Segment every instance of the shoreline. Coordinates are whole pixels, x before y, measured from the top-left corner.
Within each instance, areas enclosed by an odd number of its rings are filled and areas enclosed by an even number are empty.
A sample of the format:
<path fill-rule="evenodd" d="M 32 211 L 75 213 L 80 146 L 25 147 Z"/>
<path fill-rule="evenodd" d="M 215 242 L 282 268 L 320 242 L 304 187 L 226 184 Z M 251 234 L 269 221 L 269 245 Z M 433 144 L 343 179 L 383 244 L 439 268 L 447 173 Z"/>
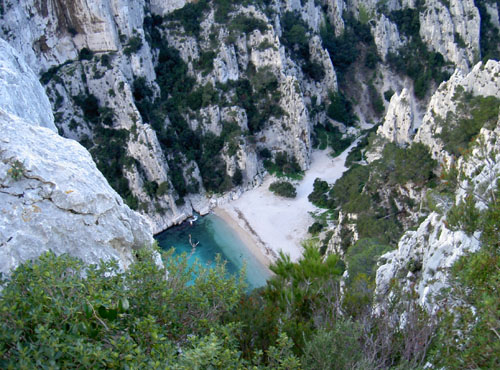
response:
<path fill-rule="evenodd" d="M 308 200 L 308 196 L 313 190 L 315 178 L 320 178 L 332 185 L 347 169 L 344 165 L 349 151 L 356 145 L 358 140 L 355 140 L 347 149 L 338 156 L 334 158 L 330 156 L 330 150 L 316 150 L 312 152 L 310 166 L 301 180 L 297 181 L 292 181 L 296 187 L 297 196 L 292 199 L 278 196 L 269 191 L 269 186 L 277 178 L 267 174 L 261 185 L 242 194 L 239 198 L 220 205 L 214 209 L 214 212 L 226 221 L 241 237 L 252 250 L 257 250 L 268 261 L 275 261 L 281 252 L 288 254 L 293 262 L 300 259 L 303 251 L 302 242 L 311 237 L 307 229 L 315 220 L 315 216 L 325 211 L 315 206 Z"/>
<path fill-rule="evenodd" d="M 269 267 L 273 261 L 269 257 L 264 254 L 262 249 L 257 243 L 255 239 L 258 235 L 253 235 L 239 224 L 228 211 L 223 209 L 219 207 L 215 207 L 212 211 L 215 215 L 219 217 L 236 233 L 251 254 L 272 274 L 273 274 Z"/>

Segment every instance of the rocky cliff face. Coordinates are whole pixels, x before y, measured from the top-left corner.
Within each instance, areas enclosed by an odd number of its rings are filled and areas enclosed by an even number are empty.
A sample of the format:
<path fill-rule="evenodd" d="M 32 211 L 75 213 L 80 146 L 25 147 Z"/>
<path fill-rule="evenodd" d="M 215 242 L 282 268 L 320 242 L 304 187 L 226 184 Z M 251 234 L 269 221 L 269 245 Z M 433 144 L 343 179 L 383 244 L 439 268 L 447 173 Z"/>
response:
<path fill-rule="evenodd" d="M 420 126 L 419 99 L 430 95 L 434 83 L 457 67 L 466 73 L 480 56 L 480 13 L 472 0 L 410 2 L 308 1 L 264 1 L 249 5 L 237 1 L 226 7 L 211 1 L 184 1 L 75 0 L 68 3 L 14 0 L 2 7 L 2 36 L 22 55 L 41 78 L 51 102 L 57 128 L 65 136 L 79 141 L 88 148 L 101 171 L 128 204 L 148 217 L 158 232 L 190 216 L 193 211 L 204 212 L 224 193 L 236 194 L 261 182 L 264 171 L 260 153 L 268 149 L 273 155 L 283 150 L 304 169 L 308 167 L 315 126 L 331 122 L 345 132 L 345 118 L 332 101 L 332 94 L 340 88 L 359 103 L 354 109 L 361 122 L 379 120 L 387 106 L 380 96 L 391 89 L 397 93 L 393 98 L 382 134 L 402 144 Z M 422 61 L 423 76 L 413 76 L 414 66 L 407 66 L 404 52 L 416 46 L 421 54 L 414 58 Z M 394 73 L 408 74 L 418 88 L 398 83 Z M 402 101 L 410 102 L 403 115 L 399 115 Z M 345 83 L 336 77 L 339 72 L 351 81 Z M 495 10 L 489 5 L 488 15 Z M 202 153 L 210 153 L 210 161 Z"/>
<path fill-rule="evenodd" d="M 120 197 L 108 184 L 93 162 L 89 153 L 78 142 L 58 136 L 53 120 L 50 104 L 40 83 L 19 54 L 4 41 L 0 39 L 0 89 L 2 98 L 0 105 L 0 262 L 0 272 L 6 274 L 20 264 L 49 250 L 57 254 L 68 253 L 81 259 L 87 263 L 97 263 L 101 260 L 117 259 L 123 268 L 133 261 L 135 249 L 151 246 L 153 240 L 151 227 L 145 219 L 125 205 Z"/>
<path fill-rule="evenodd" d="M 500 150 L 498 139 L 500 124 L 498 120 L 500 88 L 499 62 L 491 60 L 484 64 L 479 62 L 467 75 L 458 71 L 446 82 L 442 84 L 431 98 L 422 122 L 415 136 L 408 135 L 408 126 L 405 119 L 408 106 L 399 102 L 399 96 L 393 97 L 391 102 L 401 113 L 394 115 L 401 120 L 394 125 L 392 108 L 388 113 L 389 119 L 379 131 L 387 138 L 399 143 L 398 138 L 405 134 L 404 142 L 409 143 L 414 141 L 421 142 L 429 147 L 433 156 L 438 159 L 443 171 L 456 171 L 457 184 L 451 193 L 441 193 L 437 190 L 428 191 L 427 200 L 432 211 L 418 227 L 415 231 L 407 231 L 399 241 L 397 249 L 382 256 L 376 279 L 377 284 L 376 293 L 380 300 L 380 305 L 396 294 L 416 294 L 418 301 L 430 311 L 435 311 L 446 301 L 440 294 L 443 288 L 448 287 L 449 269 L 460 256 L 476 251 L 481 247 L 480 232 L 468 233 L 458 227 L 450 226 L 449 214 L 452 206 L 465 202 L 468 197 L 472 197 L 474 206 L 478 210 L 485 209 L 495 190 L 500 170 L 497 154 Z M 457 134 L 466 130 L 478 135 L 473 144 L 468 142 L 473 136 L 457 139 Z M 387 130 L 393 127 L 397 133 Z"/>

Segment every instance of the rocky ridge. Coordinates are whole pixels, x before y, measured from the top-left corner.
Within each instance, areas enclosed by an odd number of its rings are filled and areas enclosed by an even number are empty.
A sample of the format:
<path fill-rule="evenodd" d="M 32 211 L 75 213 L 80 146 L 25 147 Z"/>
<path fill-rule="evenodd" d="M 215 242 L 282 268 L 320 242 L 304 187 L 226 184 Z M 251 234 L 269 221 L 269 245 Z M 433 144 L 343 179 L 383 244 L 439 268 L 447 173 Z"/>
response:
<path fill-rule="evenodd" d="M 0 39 L 0 89 L 2 97 L 0 108 L 0 215 L 0 272 L 6 274 L 20 264 L 50 250 L 57 254 L 67 253 L 91 264 L 102 260 L 117 259 L 123 269 L 134 260 L 134 249 L 149 247 L 153 241 L 150 224 L 141 216 L 130 209 L 110 186 L 95 165 L 89 153 L 76 141 L 59 136 L 54 124 L 49 101 L 39 81 L 20 56 L 4 41 Z"/>
<path fill-rule="evenodd" d="M 381 302 L 385 302 L 396 294 L 415 294 L 420 304 L 434 312 L 443 304 L 444 300 L 440 295 L 442 289 L 448 287 L 449 269 L 460 256 L 476 251 L 481 247 L 480 232 L 469 233 L 449 226 L 447 215 L 452 206 L 464 202 L 469 195 L 473 197 L 475 207 L 480 210 L 486 208 L 486 203 L 495 191 L 500 170 L 500 164 L 496 158 L 500 149 L 498 138 L 500 123 L 498 119 L 498 100 L 489 103 L 492 110 L 497 112 L 492 122 L 482 121 L 483 127 L 465 155 L 457 157 L 449 152 L 440 134 L 446 125 L 445 116 L 455 114 L 453 120 L 458 121 L 473 109 L 468 103 L 474 96 L 482 100 L 500 97 L 500 83 L 499 62 L 491 60 L 484 64 L 479 62 L 467 75 L 457 72 L 446 82 L 442 84 L 431 98 L 421 125 L 414 137 L 407 136 L 406 143 L 421 142 L 429 147 L 433 156 L 439 160 L 441 171 L 456 170 L 458 179 L 454 194 L 443 195 L 429 190 L 426 201 L 432 203 L 431 212 L 415 231 L 407 231 L 399 241 L 397 249 L 382 256 L 376 279 L 376 294 Z M 408 135 L 408 128 L 403 119 L 393 126 L 402 135 Z M 397 136 L 388 136 L 385 126 L 377 131 L 387 138 L 396 141 Z M 406 112 L 404 104 L 399 103 L 399 108 Z M 468 94 L 468 100 L 462 98 L 464 94 Z M 396 117 L 405 117 L 402 113 Z M 396 281 L 397 289 L 393 289 Z"/>
<path fill-rule="evenodd" d="M 320 36 L 327 19 L 337 37 L 341 37 L 348 23 L 343 15 L 346 10 L 363 22 L 369 22 L 378 53 L 384 61 L 388 52 L 397 53 L 409 41 L 392 20 L 389 12 L 416 7 L 412 2 L 387 2 L 385 9 L 378 8 L 376 2 L 360 3 L 356 1 L 273 1 L 266 5 L 244 6 L 236 2 L 226 15 L 213 4 L 198 10 L 199 31 L 194 31 L 180 18 L 201 4 L 186 1 L 160 2 L 131 2 L 126 0 L 74 1 L 66 7 L 59 1 L 44 4 L 34 0 L 26 2 L 12 1 L 2 14 L 3 37 L 23 55 L 33 69 L 42 76 L 55 113 L 55 123 L 64 136 L 79 140 L 89 148 L 108 179 L 121 177 L 121 184 L 111 183 L 128 203 L 149 218 L 158 232 L 190 216 L 194 210 L 204 212 L 221 197 L 207 185 L 198 159 L 194 160 L 188 155 L 165 149 L 165 140 L 158 130 L 159 126 L 172 130 L 179 118 L 163 117 L 161 123 L 152 124 L 151 117 L 145 117 L 137 94 L 138 80 L 147 90 L 151 104 L 163 96 L 158 81 L 159 52 L 158 37 L 176 50 L 187 67 L 187 75 L 196 79 L 194 91 L 212 86 L 219 95 L 234 96 L 223 109 L 220 103 L 207 102 L 200 108 L 184 110 L 181 115 L 193 131 L 200 130 L 203 136 L 209 133 L 220 135 L 225 122 L 234 121 L 241 130 L 238 148 L 234 149 L 236 139 L 223 147 L 220 157 L 225 168 L 225 184 L 238 172 L 242 172 L 242 184 L 228 194 L 229 198 L 261 182 L 263 171 L 259 150 L 268 149 L 273 153 L 284 149 L 303 169 L 307 168 L 312 144 L 311 136 L 315 125 L 331 121 L 343 130 L 345 125 L 333 121 L 326 115 L 331 93 L 338 90 L 336 68 Z M 424 42 L 463 70 L 467 70 L 478 54 L 479 17 L 472 1 L 457 1 L 447 7 L 441 3 L 426 2 L 420 11 L 420 34 Z M 255 94 L 252 76 L 256 71 L 259 79 L 268 71 L 274 76 L 280 96 L 264 98 L 277 102 L 277 109 L 266 117 L 258 131 L 248 126 L 253 114 L 236 99 L 233 86 L 228 93 L 220 88 L 249 79 Z M 97 159 L 96 152 L 107 149 L 99 143 L 103 122 L 108 134 L 121 137 L 111 142 L 121 147 L 119 170 L 113 176 L 107 167 L 118 165 Z M 306 49 L 283 42 L 288 30 L 283 28 L 283 18 L 292 13 L 298 17 L 295 25 L 304 27 L 307 43 Z M 94 123 L 83 107 L 89 97 L 94 99 L 96 113 Z M 375 81 L 376 88 L 401 90 L 385 78 Z M 199 191 L 185 193 L 179 186 L 179 181 L 194 185 Z M 244 28 L 259 21 L 265 22 L 266 27 Z M 362 106 L 369 95 L 364 87 L 360 102 Z M 310 55 L 308 60 L 301 60 L 296 51 Z M 453 35 L 458 35 L 467 47 L 458 45 Z M 360 109 L 362 121 L 371 109 Z M 324 72 L 312 78 L 304 72 L 313 73 Z M 182 166 L 171 168 L 171 162 L 178 162 Z"/>

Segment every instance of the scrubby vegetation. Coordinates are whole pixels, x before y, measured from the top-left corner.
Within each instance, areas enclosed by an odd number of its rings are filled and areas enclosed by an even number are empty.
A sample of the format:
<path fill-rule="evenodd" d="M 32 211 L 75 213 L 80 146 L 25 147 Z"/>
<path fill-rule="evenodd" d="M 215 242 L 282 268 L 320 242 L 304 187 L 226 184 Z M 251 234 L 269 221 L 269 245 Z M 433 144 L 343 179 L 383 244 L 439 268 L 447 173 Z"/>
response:
<path fill-rule="evenodd" d="M 496 325 L 495 306 L 491 304 L 498 282 L 493 279 L 499 267 L 491 263 L 491 251 L 475 255 L 471 264 L 464 258 L 460 276 L 482 293 L 466 295 L 478 308 L 485 311 L 485 319 L 465 328 L 472 335 L 464 351 L 449 334 L 451 317 L 442 322 L 436 338 L 432 321 L 415 306 L 407 307 L 405 327 L 391 326 L 391 311 L 374 317 L 368 314 L 370 299 L 366 289 L 373 275 L 374 256 L 385 249 L 376 243 L 367 241 L 357 245 L 348 256 L 350 282 L 344 289 L 345 298 L 341 299 L 340 280 L 345 268 L 338 256 L 331 254 L 324 259 L 315 245 L 306 243 L 302 259 L 294 263 L 283 254 L 271 268 L 275 274 L 263 288 L 247 293 L 241 279 L 228 276 L 221 261 L 212 270 L 199 265 L 188 266 L 186 256 L 174 257 L 171 250 L 164 257 L 165 268 L 156 265 L 150 250 L 138 250 L 137 259 L 126 272 L 121 272 L 115 262 L 103 262 L 97 266 L 85 266 L 78 260 L 65 255 L 57 257 L 50 252 L 19 267 L 5 284 L 0 299 L 0 363 L 3 368 L 41 366 L 107 368 L 111 367 L 172 368 L 245 368 L 268 369 L 330 368 L 341 369 L 364 368 L 419 368 L 428 360 L 450 367 L 473 363 L 492 368 L 499 364 L 494 331 L 488 329 Z"/>
<path fill-rule="evenodd" d="M 482 97 L 484 96 L 475 96 L 461 88 L 457 88 L 454 98 L 458 103 L 456 113 L 448 112 L 446 119 L 436 118 L 442 128 L 441 132 L 438 136 L 444 143 L 444 149 L 457 157 L 464 153 L 471 141 L 479 132 L 482 127 L 493 128 L 497 123 L 500 106 L 500 99 L 494 96 Z"/>
<path fill-rule="evenodd" d="M 357 214 L 357 218 L 351 222 L 355 224 L 360 238 L 372 238 L 383 244 L 394 244 L 402 234 L 403 228 L 399 220 L 402 215 L 412 210 L 413 204 L 411 200 L 397 195 L 397 187 L 410 184 L 419 188 L 431 182 L 436 163 L 431 157 L 426 146 L 416 143 L 407 149 L 401 148 L 394 144 L 390 143 L 385 145 L 381 158 L 367 165 L 354 164 L 331 188 L 324 180 L 316 179 L 314 183 L 314 189 L 308 198 L 316 206 L 329 209 L 333 212 L 341 209 L 345 212 Z M 346 250 L 350 245 L 350 235 L 346 233 L 343 239 L 343 245 Z M 405 202 L 403 207 L 395 205 L 394 199 L 401 199 Z"/>
<path fill-rule="evenodd" d="M 277 181 L 272 183 L 271 183 L 269 187 L 269 190 L 278 195 L 289 198 L 295 198 L 297 194 L 294 185 L 289 182 L 285 181 Z"/>
<path fill-rule="evenodd" d="M 432 82 L 438 84 L 450 77 L 449 67 L 450 63 L 445 62 L 444 57 L 438 52 L 431 51 L 423 41 L 420 36 L 420 22 L 419 15 L 422 10 L 420 5 L 415 8 L 406 8 L 390 12 L 388 16 L 398 27 L 399 32 L 406 36 L 409 40 L 408 44 L 403 46 L 395 53 L 388 53 L 387 58 L 388 63 L 397 71 L 405 74 L 413 79 L 415 95 L 419 98 L 423 98 L 428 92 Z"/>
<path fill-rule="evenodd" d="M 303 173 L 295 157 L 289 155 L 285 152 L 276 152 L 274 156 L 274 160 L 271 158 L 264 160 L 264 165 L 266 169 L 270 174 L 274 174 L 280 177 L 288 177 L 294 179 L 302 179 Z"/>
<path fill-rule="evenodd" d="M 347 149 L 352 142 L 352 139 L 348 138 L 343 138 L 343 135 L 338 128 L 334 126 L 329 122 L 324 125 L 316 125 L 314 128 L 313 143 L 313 147 L 324 151 L 328 147 L 332 149 L 331 155 L 334 157 L 339 155 L 346 149 Z"/>

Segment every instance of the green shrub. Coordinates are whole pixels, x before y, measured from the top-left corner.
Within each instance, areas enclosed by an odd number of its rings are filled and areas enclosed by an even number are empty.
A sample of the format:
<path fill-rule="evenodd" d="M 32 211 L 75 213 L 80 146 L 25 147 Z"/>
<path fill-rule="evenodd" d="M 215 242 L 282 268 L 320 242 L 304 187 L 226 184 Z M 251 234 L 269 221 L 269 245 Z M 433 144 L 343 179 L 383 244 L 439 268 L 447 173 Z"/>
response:
<path fill-rule="evenodd" d="M 498 117 L 500 106 L 500 99 L 494 96 L 473 96 L 469 93 L 460 90 L 454 98 L 458 101 L 456 113 L 449 113 L 444 121 L 438 120 L 442 127 L 441 133 L 437 136 L 445 143 L 444 148 L 450 153 L 457 157 L 463 154 L 468 147 L 471 141 L 479 132 L 481 128 L 485 127 L 491 129 L 495 127 Z"/>
<path fill-rule="evenodd" d="M 309 41 L 307 36 L 308 28 L 307 24 L 302 19 L 299 13 L 287 11 L 282 15 L 281 20 L 282 36 L 281 41 L 291 52 L 293 56 L 300 58 L 305 61 L 309 61 Z"/>
<path fill-rule="evenodd" d="M 208 0 L 198 0 L 200 1 L 186 3 L 183 7 L 174 11 L 167 16 L 168 20 L 176 21 L 180 22 L 183 27 L 186 34 L 194 36 L 198 36 L 201 30 L 201 26 L 200 25 L 205 11 L 209 9 Z"/>
<path fill-rule="evenodd" d="M 89 48 L 83 47 L 79 52 L 79 59 L 80 61 L 85 60 L 90 60 L 92 59 L 94 54 L 93 53 Z"/>
<path fill-rule="evenodd" d="M 331 92 L 329 95 L 330 103 L 327 109 L 327 116 L 335 120 L 343 123 L 348 126 L 352 126 L 358 119 L 353 111 L 352 103 L 340 92 Z"/>
<path fill-rule="evenodd" d="M 248 34 L 258 29 L 263 34 L 267 29 L 267 25 L 265 21 L 256 18 L 241 14 L 238 15 L 232 19 L 229 25 L 229 30 L 237 31 L 243 33 Z"/>
<path fill-rule="evenodd" d="M 452 206 L 448 212 L 446 218 L 448 227 L 453 230 L 461 230 L 465 231 L 468 235 L 472 235 L 476 231 L 479 229 L 480 223 L 480 212 L 475 208 L 476 198 L 471 194 L 466 197 L 464 202 L 461 202 L 457 205 Z"/>
<path fill-rule="evenodd" d="M 207 50 L 209 51 L 204 51 L 200 53 L 200 56 L 198 60 L 194 65 L 198 70 L 201 70 L 203 75 L 205 76 L 211 72 L 212 72 L 214 67 L 213 62 L 214 58 L 216 57 L 216 53 L 211 50 Z"/>
<path fill-rule="evenodd" d="M 287 177 L 293 179 L 301 179 L 303 176 L 303 172 L 294 156 L 290 157 L 288 155 L 286 152 L 279 152 L 275 154 L 275 160 L 264 160 L 264 166 L 270 174 L 274 174 L 278 177 Z"/>
<path fill-rule="evenodd" d="M 297 194 L 296 191 L 295 187 L 290 182 L 282 181 L 278 181 L 270 184 L 269 189 L 269 190 L 278 195 L 289 198 L 295 198 Z"/>
<path fill-rule="evenodd" d="M 306 344 L 304 350 L 304 354 L 302 358 L 302 363 L 305 369 L 317 370 L 324 369 L 354 369 L 363 357 L 363 350 L 360 343 L 362 335 L 362 329 L 359 324 L 348 320 L 339 320 L 334 323 L 333 328 L 329 328 L 329 330 L 325 328 L 318 330 Z"/>
<path fill-rule="evenodd" d="M 383 254 L 391 250 L 390 246 L 381 244 L 377 239 L 360 239 L 352 246 L 348 250 L 345 257 L 348 268 L 348 272 L 349 276 L 348 280 L 348 284 L 353 283 L 358 275 L 362 274 L 367 277 L 370 282 L 374 282 L 377 269 L 378 268 L 377 263 L 378 258 Z"/>
<path fill-rule="evenodd" d="M 322 125 L 318 124 L 314 126 L 313 137 L 313 147 L 322 150 L 326 149 L 329 146 L 332 150 L 331 155 L 334 157 L 341 154 L 352 143 L 352 139 L 348 138 L 343 140 L 343 135 L 338 128 L 334 126 L 329 122 L 325 123 L 327 124 Z"/>
<path fill-rule="evenodd" d="M 313 185 L 313 191 L 308 196 L 308 200 L 313 204 L 318 207 L 323 208 L 328 208 L 330 204 L 329 202 L 327 193 L 329 192 L 330 188 L 327 182 L 323 181 L 319 178 L 316 178 Z"/>
<path fill-rule="evenodd" d="M 134 35 L 129 39 L 127 44 L 125 48 L 124 49 L 124 54 L 128 56 L 129 56 L 138 52 L 142 47 L 142 38 L 138 35 Z"/>
<path fill-rule="evenodd" d="M 364 64 L 372 69 L 378 60 L 376 53 L 376 47 L 368 24 L 364 24 L 360 22 L 351 15 L 346 14 L 344 18 L 345 26 L 344 31 L 340 36 L 336 36 L 335 31 L 328 19 L 321 28 L 320 33 L 323 45 L 328 51 L 333 65 L 339 76 L 339 79 L 342 80 L 345 73 L 351 64 L 358 60 L 360 55 L 359 50 L 359 44 L 363 44 L 369 51 L 366 55 Z"/>
<path fill-rule="evenodd" d="M 324 227 L 324 225 L 320 222 L 315 221 L 308 229 L 308 233 L 313 234 L 311 235 L 316 235 L 321 232 Z"/>
<path fill-rule="evenodd" d="M 155 368 L 161 365 L 169 367 L 185 364 L 205 366 L 215 365 L 232 367 L 241 362 L 231 338 L 234 332 L 231 326 L 219 326 L 223 314 L 236 306 L 244 288 L 240 279 L 226 277 L 224 266 L 219 260 L 216 269 L 209 269 L 196 265 L 197 274 L 192 283 L 194 269 L 189 267 L 184 257 L 174 257 L 171 252 L 164 258 L 165 268 L 157 267 L 151 252 L 143 249 L 137 252 L 138 260 L 123 273 L 117 263 L 112 261 L 86 267 L 78 260 L 65 255 L 56 257 L 51 253 L 43 254 L 39 260 L 28 262 L 18 267 L 4 287 L 0 301 L 0 346 L 2 353 L 0 363 L 3 368 L 20 367 L 32 368 L 35 364 L 71 368 L 147 367 Z M 195 354 L 201 351 L 204 359 L 196 358 Z M 177 350 L 182 345 L 182 356 Z"/>

